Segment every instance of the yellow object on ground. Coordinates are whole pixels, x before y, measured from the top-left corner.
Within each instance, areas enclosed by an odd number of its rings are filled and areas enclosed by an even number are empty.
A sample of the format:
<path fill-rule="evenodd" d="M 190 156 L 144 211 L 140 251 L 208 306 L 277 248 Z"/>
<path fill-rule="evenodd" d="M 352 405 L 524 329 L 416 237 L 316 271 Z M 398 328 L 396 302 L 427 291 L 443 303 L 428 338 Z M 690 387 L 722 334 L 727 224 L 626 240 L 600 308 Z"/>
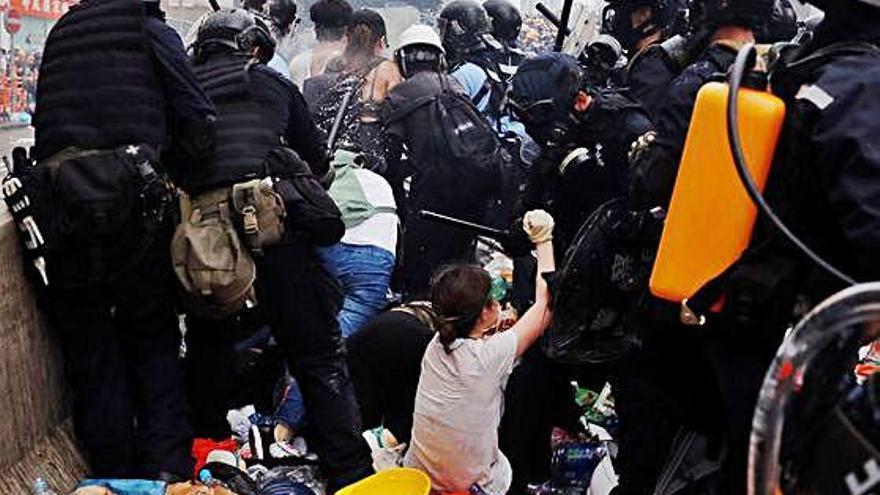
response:
<path fill-rule="evenodd" d="M 337 492 L 338 495 L 428 495 L 431 487 L 429 476 L 418 470 L 410 468 L 396 468 L 380 472 L 345 488 Z"/>

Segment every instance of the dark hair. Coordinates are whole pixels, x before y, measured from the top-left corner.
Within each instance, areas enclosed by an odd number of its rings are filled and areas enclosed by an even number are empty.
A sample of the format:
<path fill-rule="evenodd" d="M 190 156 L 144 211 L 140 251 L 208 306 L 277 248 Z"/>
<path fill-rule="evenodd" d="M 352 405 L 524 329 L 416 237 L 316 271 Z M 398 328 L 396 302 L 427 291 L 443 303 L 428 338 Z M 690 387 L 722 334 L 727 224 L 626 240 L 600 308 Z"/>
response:
<path fill-rule="evenodd" d="M 346 0 L 320 0 L 312 5 L 309 10 L 310 18 L 315 25 L 316 38 L 320 41 L 335 41 L 341 38 L 345 31 L 345 28 L 349 23 L 354 10 Z"/>
<path fill-rule="evenodd" d="M 460 264 L 441 268 L 432 279 L 430 293 L 430 299 L 437 316 L 437 330 L 439 338 L 447 353 L 451 352 L 451 344 L 457 339 L 467 337 L 480 316 L 482 311 L 490 301 L 489 296 L 492 282 L 491 277 L 485 270 L 478 266 L 469 264 Z"/>
<path fill-rule="evenodd" d="M 374 59 L 376 45 L 386 34 L 384 22 L 380 15 L 376 12 L 368 9 L 361 9 L 353 15 L 350 23 L 346 29 L 347 43 L 343 55 L 348 71 L 354 71 L 361 70 Z"/>
<path fill-rule="evenodd" d="M 346 30 L 346 26 L 322 26 L 316 25 L 315 28 L 316 39 L 320 42 L 329 41 L 339 41 L 344 35 Z"/>

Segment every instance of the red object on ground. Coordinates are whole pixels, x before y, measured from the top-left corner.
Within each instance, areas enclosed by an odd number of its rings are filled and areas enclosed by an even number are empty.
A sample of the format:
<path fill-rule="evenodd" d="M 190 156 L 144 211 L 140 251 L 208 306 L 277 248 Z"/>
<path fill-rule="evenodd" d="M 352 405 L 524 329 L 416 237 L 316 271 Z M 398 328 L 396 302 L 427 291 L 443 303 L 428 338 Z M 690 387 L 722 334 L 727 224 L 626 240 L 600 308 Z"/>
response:
<path fill-rule="evenodd" d="M 194 479 L 198 479 L 198 473 L 206 463 L 207 456 L 214 450 L 222 450 L 234 453 L 238 450 L 236 441 L 232 438 L 218 442 L 211 439 L 206 439 L 198 438 L 194 440 L 191 454 L 195 461 L 193 475 Z"/>
<path fill-rule="evenodd" d="M 13 35 L 19 32 L 21 28 L 21 19 L 20 15 L 18 11 L 14 9 L 10 9 L 7 14 L 7 17 L 5 25 L 6 30 L 8 33 Z"/>

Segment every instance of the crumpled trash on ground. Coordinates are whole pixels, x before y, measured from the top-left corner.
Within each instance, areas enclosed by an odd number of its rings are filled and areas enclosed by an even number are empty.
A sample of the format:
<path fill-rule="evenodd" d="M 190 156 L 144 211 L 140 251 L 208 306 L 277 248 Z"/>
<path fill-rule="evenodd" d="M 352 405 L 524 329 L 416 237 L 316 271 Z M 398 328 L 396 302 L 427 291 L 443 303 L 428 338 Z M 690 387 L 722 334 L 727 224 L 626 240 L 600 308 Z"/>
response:
<path fill-rule="evenodd" d="M 279 464 L 284 464 L 285 459 L 300 459 L 311 462 L 316 462 L 317 458 L 314 454 L 310 454 L 304 438 L 295 436 L 296 430 L 287 425 L 282 417 L 274 416 L 265 416 L 256 411 L 252 404 L 239 409 L 230 410 L 227 414 L 227 420 L 234 433 L 234 437 L 240 447 L 237 454 L 250 464 L 263 462 L 273 467 Z"/>
<path fill-rule="evenodd" d="M 168 487 L 167 493 L 164 495 L 239 495 L 227 488 L 220 486 L 209 487 L 199 483 L 187 482 L 183 483 L 176 483 Z"/>
<path fill-rule="evenodd" d="M 300 482 L 297 482 L 287 478 L 276 478 L 261 486 L 259 494 L 262 495 L 315 495 L 314 491 L 306 485 Z"/>
<path fill-rule="evenodd" d="M 79 483 L 75 492 L 76 495 L 119 495 L 166 495 L 167 484 L 165 482 L 148 480 L 116 479 L 86 479 Z"/>
<path fill-rule="evenodd" d="M 76 489 L 71 495 L 117 495 L 105 487 L 101 487 L 91 486 L 89 487 L 84 487 Z"/>
<path fill-rule="evenodd" d="M 382 427 L 379 427 L 363 432 L 362 436 L 365 440 L 370 448 L 373 462 L 372 467 L 377 473 L 383 471 L 396 468 L 403 466 L 403 460 L 407 445 L 406 443 L 399 444 L 393 434 L 387 429 Z"/>
<path fill-rule="evenodd" d="M 264 472 L 256 479 L 259 495 L 287 495 L 288 492 L 281 491 L 282 487 L 289 487 L 294 486 L 298 491 L 291 491 L 289 495 L 326 495 L 326 481 L 318 467 L 311 465 L 302 466 L 281 466 Z M 301 485 L 310 491 L 304 491 L 302 488 L 288 482 Z"/>
<path fill-rule="evenodd" d="M 238 449 L 238 444 L 232 438 L 218 442 L 210 439 L 204 439 L 198 438 L 194 440 L 191 452 L 192 456 L 195 460 L 195 464 L 193 472 L 193 478 L 197 478 L 199 472 L 207 462 L 207 458 L 213 451 L 222 450 L 236 453 Z"/>

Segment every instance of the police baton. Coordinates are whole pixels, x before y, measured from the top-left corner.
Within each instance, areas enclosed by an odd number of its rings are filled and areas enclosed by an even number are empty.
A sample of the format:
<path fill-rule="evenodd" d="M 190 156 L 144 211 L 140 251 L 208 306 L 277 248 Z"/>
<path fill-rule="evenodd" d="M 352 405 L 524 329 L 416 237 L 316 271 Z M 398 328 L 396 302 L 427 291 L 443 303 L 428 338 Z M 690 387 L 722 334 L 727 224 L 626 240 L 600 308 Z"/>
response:
<path fill-rule="evenodd" d="M 428 221 L 444 225 L 480 236 L 486 237 L 500 241 L 506 240 L 510 235 L 510 231 L 497 229 L 468 221 L 426 210 L 420 210 L 418 213 L 419 218 Z"/>
<path fill-rule="evenodd" d="M 555 40 L 554 51 L 558 52 L 562 52 L 565 38 L 569 33 L 569 29 L 568 26 L 572 8 L 573 0 L 563 0 L 563 3 L 560 21 L 557 27 L 557 35 Z"/>
<path fill-rule="evenodd" d="M 535 5 L 536 10 L 540 13 L 558 30 L 561 26 L 561 22 L 559 18 L 543 3 L 540 2 Z M 571 35 L 571 30 L 566 25 L 565 30 L 566 35 Z"/>

